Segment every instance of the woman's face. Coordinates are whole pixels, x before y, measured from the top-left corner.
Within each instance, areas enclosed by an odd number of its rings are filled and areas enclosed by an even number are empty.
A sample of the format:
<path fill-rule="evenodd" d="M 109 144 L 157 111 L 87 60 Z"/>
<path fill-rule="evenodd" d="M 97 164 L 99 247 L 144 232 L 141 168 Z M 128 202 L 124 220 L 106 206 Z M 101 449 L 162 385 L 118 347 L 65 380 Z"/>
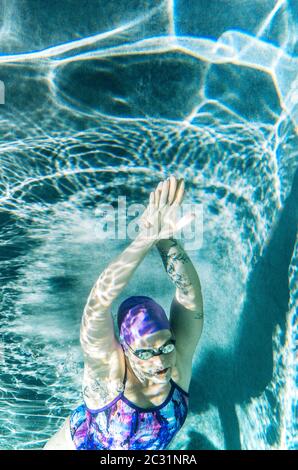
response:
<path fill-rule="evenodd" d="M 169 381 L 171 377 L 173 368 L 176 362 L 176 349 L 169 353 L 163 353 L 146 360 L 143 360 L 135 356 L 129 348 L 127 350 L 127 354 L 131 367 L 138 378 L 141 382 L 148 380 L 155 383 L 165 383 Z M 154 349 L 156 352 L 160 347 L 170 343 L 170 340 L 174 338 L 170 330 L 164 329 L 147 336 L 134 341 L 130 346 L 133 351 L 148 349 Z M 165 369 L 168 369 L 163 373 L 157 373 Z"/>

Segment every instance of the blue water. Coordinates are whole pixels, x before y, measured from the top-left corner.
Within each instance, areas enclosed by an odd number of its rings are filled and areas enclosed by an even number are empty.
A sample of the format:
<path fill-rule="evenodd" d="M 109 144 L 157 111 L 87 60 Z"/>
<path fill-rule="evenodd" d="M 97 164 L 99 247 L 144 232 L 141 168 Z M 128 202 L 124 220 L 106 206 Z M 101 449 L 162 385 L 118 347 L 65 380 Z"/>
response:
<path fill-rule="evenodd" d="M 298 14 L 297 2 L 260 0 L 135 1 L 71 0 L 62 2 L 39 0 L 2 0 L 0 4 L 0 162 L 1 211 L 0 216 L 1 302 L 0 345 L 0 449 L 40 449 L 81 399 L 80 393 L 83 365 L 79 341 L 79 328 L 83 308 L 91 287 L 100 273 L 130 240 L 99 240 L 96 230 L 98 222 L 97 205 L 103 203 L 117 204 L 118 196 L 126 196 L 129 203 L 147 203 L 150 191 L 169 173 L 186 179 L 186 201 L 204 206 L 203 247 L 189 252 L 201 278 L 205 309 L 204 330 L 195 355 L 190 392 L 190 413 L 182 429 L 169 448 L 173 449 L 297 449 L 297 284 L 298 248 L 297 236 L 298 52 L 297 32 Z M 150 252 L 113 308 L 114 316 L 122 299 L 136 293 L 152 296 L 168 311 L 175 290 L 164 270 L 157 251 Z"/>

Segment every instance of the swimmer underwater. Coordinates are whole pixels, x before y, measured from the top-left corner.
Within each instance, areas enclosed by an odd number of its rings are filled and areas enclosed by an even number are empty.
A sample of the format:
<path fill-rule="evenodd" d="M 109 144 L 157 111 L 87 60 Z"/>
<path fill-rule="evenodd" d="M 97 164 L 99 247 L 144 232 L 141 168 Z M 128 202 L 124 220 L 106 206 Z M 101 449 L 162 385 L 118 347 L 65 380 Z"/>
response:
<path fill-rule="evenodd" d="M 159 183 L 155 191 L 151 192 L 148 206 L 140 218 L 140 230 L 137 236 L 130 244 L 101 274 L 91 290 L 83 313 L 80 331 L 80 340 L 84 361 L 82 388 L 83 402 L 65 420 L 61 428 L 48 440 L 43 449 L 48 450 L 165 450 L 185 422 L 188 411 L 189 395 L 188 391 L 191 379 L 193 357 L 203 329 L 203 301 L 199 277 L 189 257 L 173 235 L 192 220 L 193 214 L 188 214 L 177 221 L 177 213 L 184 195 L 184 180 L 171 175 L 168 179 Z M 167 273 L 176 289 L 171 305 L 169 320 L 161 305 L 149 297 L 140 295 L 126 298 L 118 308 L 117 320 L 119 331 L 119 341 L 116 335 L 111 309 L 112 304 L 126 286 L 135 271 L 151 248 L 156 246 Z"/>

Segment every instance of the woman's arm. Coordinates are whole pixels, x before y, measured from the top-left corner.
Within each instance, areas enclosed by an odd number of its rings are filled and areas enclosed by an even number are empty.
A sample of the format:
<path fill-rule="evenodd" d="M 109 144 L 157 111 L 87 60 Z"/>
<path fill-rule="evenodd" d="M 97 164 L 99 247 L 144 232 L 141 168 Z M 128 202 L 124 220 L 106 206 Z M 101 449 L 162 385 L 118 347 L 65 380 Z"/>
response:
<path fill-rule="evenodd" d="M 184 366 L 191 365 L 194 354 L 203 329 L 204 314 L 203 309 L 203 301 L 199 276 L 191 260 L 178 241 L 173 238 L 166 240 L 160 240 L 156 245 L 160 254 L 167 273 L 176 287 L 176 291 L 171 304 L 170 313 L 170 323 L 176 339 L 176 347 L 182 363 Z"/>
<path fill-rule="evenodd" d="M 203 304 L 200 279 L 196 270 L 192 262 L 182 246 L 178 241 L 171 237 L 171 238 L 158 241 L 156 245 L 157 247 L 167 273 L 174 284 L 176 288 L 176 299 L 186 308 L 194 312 L 194 317 L 197 319 L 202 319 L 203 315 Z"/>
<path fill-rule="evenodd" d="M 117 297 L 127 284 L 136 269 L 153 245 L 155 245 L 162 235 L 164 226 L 164 218 L 170 211 L 169 207 L 160 208 L 159 202 L 154 200 L 154 191 L 150 195 L 150 204 L 143 215 L 144 225 L 136 238 L 101 274 L 90 292 L 83 314 L 80 333 L 80 341 L 84 355 L 84 363 L 83 394 L 91 408 L 98 407 L 100 403 L 104 404 L 109 396 L 114 393 L 113 385 L 117 384 L 119 373 L 118 369 L 122 352 L 115 335 L 111 307 L 112 303 Z M 166 224 L 174 234 L 180 225 Z M 179 189 L 174 200 L 179 202 Z M 180 223 L 187 224 L 188 218 Z"/>
<path fill-rule="evenodd" d="M 132 242 L 115 260 L 111 262 L 98 278 L 93 287 L 88 298 L 83 314 L 80 333 L 80 341 L 85 358 L 97 360 L 99 359 L 108 361 L 110 355 L 115 349 L 116 340 L 111 312 L 111 304 L 117 297 L 127 284 L 136 269 L 156 241 L 145 237 L 141 232 Z"/>
<path fill-rule="evenodd" d="M 83 315 L 80 334 L 80 341 L 85 357 L 92 360 L 92 364 L 100 362 L 107 365 L 116 349 L 117 343 L 113 326 L 113 321 L 110 309 L 113 302 L 124 288 L 138 266 L 152 246 L 157 243 L 163 235 L 166 226 L 166 232 L 172 235 L 178 230 L 181 224 L 189 223 L 190 219 L 185 217 L 177 224 L 172 219 L 175 208 L 179 206 L 184 187 L 183 181 L 177 186 L 172 176 L 171 183 L 169 180 L 159 184 L 158 188 L 162 187 L 160 197 L 155 199 L 156 190 L 151 192 L 149 204 L 142 217 L 144 224 L 141 228 L 141 232 L 136 238 L 102 273 L 91 290 Z M 169 195 L 171 195 L 172 205 L 168 204 Z"/>

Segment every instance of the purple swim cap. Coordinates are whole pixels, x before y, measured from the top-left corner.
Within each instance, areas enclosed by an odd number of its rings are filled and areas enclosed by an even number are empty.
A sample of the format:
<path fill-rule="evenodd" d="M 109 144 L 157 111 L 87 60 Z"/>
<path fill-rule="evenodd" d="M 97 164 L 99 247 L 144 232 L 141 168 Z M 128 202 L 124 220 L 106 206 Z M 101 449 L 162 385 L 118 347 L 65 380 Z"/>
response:
<path fill-rule="evenodd" d="M 137 339 L 163 329 L 171 329 L 170 323 L 163 308 L 151 298 L 146 296 L 132 296 L 123 301 L 118 308 L 118 324 L 121 344 L 124 341 L 130 345 Z"/>

